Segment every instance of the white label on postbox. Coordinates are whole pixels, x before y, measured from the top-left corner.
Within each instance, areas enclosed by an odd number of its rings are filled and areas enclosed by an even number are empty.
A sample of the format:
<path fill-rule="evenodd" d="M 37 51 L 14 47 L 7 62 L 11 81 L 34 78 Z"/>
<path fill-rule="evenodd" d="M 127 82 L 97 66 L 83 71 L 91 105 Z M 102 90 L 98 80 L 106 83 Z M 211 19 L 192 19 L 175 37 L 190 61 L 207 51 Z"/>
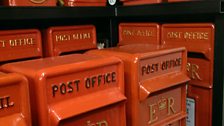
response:
<path fill-rule="evenodd" d="M 191 98 L 187 98 L 186 104 L 188 105 L 186 105 L 187 109 L 187 115 L 188 113 L 187 118 L 186 122 L 187 126 L 195 126 L 195 100 Z"/>

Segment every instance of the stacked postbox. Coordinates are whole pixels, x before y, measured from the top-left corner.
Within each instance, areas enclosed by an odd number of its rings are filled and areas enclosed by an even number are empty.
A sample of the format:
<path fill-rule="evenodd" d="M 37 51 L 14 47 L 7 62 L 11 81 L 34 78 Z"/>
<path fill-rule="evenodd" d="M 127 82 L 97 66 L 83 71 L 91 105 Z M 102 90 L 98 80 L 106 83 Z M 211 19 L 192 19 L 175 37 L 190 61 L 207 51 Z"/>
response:
<path fill-rule="evenodd" d="M 182 126 L 186 124 L 186 83 L 189 79 L 186 74 L 186 50 L 182 47 L 178 48 L 168 47 L 163 47 L 158 45 L 142 44 L 132 44 L 114 48 L 101 50 L 94 50 L 87 53 L 104 56 L 108 56 L 112 55 L 120 58 L 124 62 L 125 82 L 125 94 L 127 97 L 127 110 L 126 108 L 127 124 L 129 126 L 147 126 L 145 125 L 158 126 L 175 125 Z"/>
<path fill-rule="evenodd" d="M 189 83 L 188 90 L 188 96 L 187 103 L 188 115 L 187 126 L 212 126 L 212 103 L 213 85 L 213 81 L 214 49 L 214 24 L 166 24 L 162 26 L 162 45 L 174 45 L 185 46 L 188 51 L 188 59 L 187 68 L 188 74 L 191 79 Z"/>

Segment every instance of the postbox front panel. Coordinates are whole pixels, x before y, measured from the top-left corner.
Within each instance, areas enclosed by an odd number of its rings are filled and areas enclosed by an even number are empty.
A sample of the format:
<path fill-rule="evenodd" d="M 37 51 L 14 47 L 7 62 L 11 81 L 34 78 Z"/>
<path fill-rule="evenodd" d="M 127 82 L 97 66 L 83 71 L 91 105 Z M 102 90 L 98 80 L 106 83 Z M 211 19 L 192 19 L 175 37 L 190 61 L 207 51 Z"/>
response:
<path fill-rule="evenodd" d="M 182 104 L 185 103 L 185 99 L 182 99 L 182 89 L 183 88 L 179 87 L 171 90 L 169 90 L 163 91 L 159 93 L 154 94 L 148 97 L 149 98 L 141 103 L 140 104 L 140 124 L 141 126 L 152 125 L 160 124 L 161 125 L 165 125 L 160 122 L 167 118 L 175 115 L 176 114 L 183 112 Z"/>
<path fill-rule="evenodd" d="M 110 66 L 102 67 L 93 69 L 86 71 L 82 71 L 74 73 L 59 76 L 50 78 L 47 79 L 47 94 L 48 102 L 51 103 L 60 101 L 88 94 L 105 89 L 116 87 L 118 87 L 118 77 L 119 79 L 118 70 L 118 65 L 112 65 Z"/>
<path fill-rule="evenodd" d="M 193 58 L 188 58 L 187 69 L 188 75 L 191 79 L 191 82 L 190 80 L 189 84 L 196 85 L 203 87 L 207 87 L 208 88 L 212 87 L 213 83 L 212 84 L 213 76 L 212 65 L 210 61 L 205 59 Z"/>
<path fill-rule="evenodd" d="M 119 26 L 119 45 L 134 44 L 146 43 L 151 44 L 159 44 L 160 42 L 160 29 L 158 24 L 150 23 L 121 23 Z"/>
<path fill-rule="evenodd" d="M 182 65 L 182 52 L 176 52 L 178 53 L 173 53 L 161 56 L 154 57 L 149 59 L 143 59 L 140 61 L 139 70 L 139 77 L 140 81 L 144 80 L 157 76 L 168 73 L 169 72 L 179 72 L 183 69 L 181 69 Z"/>
<path fill-rule="evenodd" d="M 53 34 L 48 37 L 52 37 L 53 38 L 48 38 L 49 41 L 48 42 L 52 44 L 52 50 L 47 50 L 46 48 L 46 51 L 53 51 L 55 57 L 56 56 L 67 52 L 78 51 L 83 50 L 96 48 L 96 34 L 95 27 L 93 26 L 73 26 L 69 27 L 59 28 L 56 27 L 49 31 L 48 35 L 49 34 Z"/>
<path fill-rule="evenodd" d="M 68 119 L 64 120 L 60 122 L 60 126 L 125 126 L 125 120 L 124 116 L 125 112 L 124 113 L 125 108 L 125 104 L 124 102 L 122 103 L 117 103 L 113 105 L 108 106 L 100 109 L 85 113 L 86 114 L 79 115 L 76 117 L 75 117 Z"/>
<path fill-rule="evenodd" d="M 7 31 L 5 34 L 4 31 L 0 32 L 0 49 L 1 53 L 0 62 L 12 60 L 20 59 L 37 57 L 41 57 L 42 55 L 42 51 L 41 42 L 40 33 L 36 31 L 31 30 L 33 31 L 27 30 L 29 31 L 23 30 L 25 31 Z"/>
<path fill-rule="evenodd" d="M 10 6 L 56 6 L 56 0 L 3 0 L 3 5 Z"/>
<path fill-rule="evenodd" d="M 17 113 L 21 113 L 22 109 L 21 111 L 21 96 L 20 87 L 21 89 L 20 85 L 16 84 L 14 85 L 4 85 L 0 86 L 0 117 L 2 117 L 13 114 Z"/>

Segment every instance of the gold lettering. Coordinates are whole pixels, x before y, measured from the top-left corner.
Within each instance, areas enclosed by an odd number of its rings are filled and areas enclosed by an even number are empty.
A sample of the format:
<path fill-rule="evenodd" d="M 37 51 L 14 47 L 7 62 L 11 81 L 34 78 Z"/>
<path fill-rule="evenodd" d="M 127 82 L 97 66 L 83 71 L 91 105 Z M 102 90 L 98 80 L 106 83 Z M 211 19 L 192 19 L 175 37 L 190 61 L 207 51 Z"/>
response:
<path fill-rule="evenodd" d="M 4 40 L 0 40 L 0 43 L 2 43 L 2 46 L 0 47 L 5 47 L 5 41 Z"/>
<path fill-rule="evenodd" d="M 9 44 L 11 47 L 20 46 L 33 45 L 34 45 L 34 41 L 33 38 L 25 38 L 21 39 L 17 39 L 9 40 Z"/>
<path fill-rule="evenodd" d="M 168 98 L 168 115 L 173 114 L 171 113 L 176 113 L 176 112 L 173 107 L 175 103 L 175 101 L 173 97 L 169 97 L 171 98 Z"/>
<path fill-rule="evenodd" d="M 74 40 L 89 39 L 91 38 L 91 33 L 80 33 L 76 34 L 73 34 L 72 37 Z"/>
<path fill-rule="evenodd" d="M 156 115 L 156 111 L 155 106 L 157 106 L 157 104 L 151 104 L 150 106 L 149 104 L 150 114 L 149 112 L 150 116 L 149 119 L 150 117 L 148 124 L 150 124 L 158 120 L 158 117 Z"/>
<path fill-rule="evenodd" d="M 153 32 L 149 30 L 137 30 L 139 31 L 131 30 L 133 31 L 127 30 L 123 30 L 123 35 L 130 36 L 139 36 L 148 37 L 153 36 Z"/>
<path fill-rule="evenodd" d="M 194 39 L 201 40 L 208 40 L 208 34 L 209 36 L 208 32 L 185 32 L 184 35 L 184 39 L 193 39 L 196 40 Z"/>
<path fill-rule="evenodd" d="M 139 36 L 152 36 L 153 32 L 152 34 L 152 31 L 144 30 L 146 31 L 142 30 L 138 30 L 136 35 Z"/>
<path fill-rule="evenodd" d="M 128 36 L 129 34 L 130 36 L 134 35 L 134 31 L 127 30 L 123 30 L 123 34 Z"/>
<path fill-rule="evenodd" d="M 199 66 L 195 64 L 187 63 L 187 72 L 188 72 L 191 79 L 196 80 L 197 79 L 198 80 L 202 80 L 200 76 L 199 77 L 198 69 L 199 71 Z"/>
<path fill-rule="evenodd" d="M 56 42 L 61 41 L 67 41 L 71 40 L 71 39 L 70 35 L 56 35 Z"/>
<path fill-rule="evenodd" d="M 168 32 L 167 35 L 168 38 L 178 39 L 182 38 L 181 37 L 182 32 Z"/>

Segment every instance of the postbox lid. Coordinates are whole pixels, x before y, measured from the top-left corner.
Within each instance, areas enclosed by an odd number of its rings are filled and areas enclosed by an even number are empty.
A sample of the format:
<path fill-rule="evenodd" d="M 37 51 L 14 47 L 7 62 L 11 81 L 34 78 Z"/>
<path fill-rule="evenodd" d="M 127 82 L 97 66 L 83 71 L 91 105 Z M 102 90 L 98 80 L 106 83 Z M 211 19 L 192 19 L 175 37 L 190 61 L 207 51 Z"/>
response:
<path fill-rule="evenodd" d="M 120 23 L 119 26 L 119 45 L 136 44 L 144 43 L 147 44 L 160 44 L 160 25 L 156 23 Z"/>
<path fill-rule="evenodd" d="M 42 52 L 41 35 L 38 29 L 25 29 L 23 30 L 4 30 L 0 31 L 0 49 L 1 53 L 0 62 L 4 62 L 14 60 L 32 58 L 37 58 L 42 57 Z"/>
<path fill-rule="evenodd" d="M 64 102 L 61 102 L 51 105 L 50 116 L 51 114 L 52 120 L 54 120 L 58 125 L 58 118 L 63 120 L 66 119 L 79 115 L 95 110 L 101 108 L 114 104 L 121 102 L 124 102 L 126 99 L 126 97 L 121 93 L 119 89 L 115 88 L 114 89 L 110 89 L 92 94 L 87 96 L 83 96 L 73 99 L 68 100 Z M 67 109 L 69 108 L 73 108 L 74 106 L 75 104 L 75 109 Z M 65 105 L 66 103 L 66 107 Z"/>
<path fill-rule="evenodd" d="M 145 100 L 148 96 L 158 91 L 165 90 L 163 89 L 168 89 L 168 88 L 183 84 L 184 84 L 190 80 L 188 76 L 186 74 L 182 73 L 175 73 L 177 74 L 172 74 L 160 76 L 158 80 L 158 78 L 149 79 L 139 82 L 140 86 L 139 87 L 139 97 L 140 101 L 141 101 Z"/>
<path fill-rule="evenodd" d="M 192 23 L 184 24 L 186 23 L 182 23 L 178 24 L 163 24 L 162 26 L 161 33 L 162 31 L 161 38 L 161 43 L 167 45 L 175 45 L 184 46 L 187 48 L 188 52 L 199 53 L 203 54 L 206 58 L 211 59 L 213 51 L 212 50 L 214 47 L 214 36 L 215 28 L 213 24 L 209 23 Z"/>
<path fill-rule="evenodd" d="M 97 48 L 97 44 L 96 46 L 97 41 L 96 34 L 96 30 L 94 25 L 79 25 L 75 26 L 60 26 L 52 27 L 48 28 L 45 35 L 45 39 L 46 39 L 44 44 L 45 48 L 45 55 L 48 56 L 56 56 L 66 53 L 77 51 L 90 49 Z"/>

